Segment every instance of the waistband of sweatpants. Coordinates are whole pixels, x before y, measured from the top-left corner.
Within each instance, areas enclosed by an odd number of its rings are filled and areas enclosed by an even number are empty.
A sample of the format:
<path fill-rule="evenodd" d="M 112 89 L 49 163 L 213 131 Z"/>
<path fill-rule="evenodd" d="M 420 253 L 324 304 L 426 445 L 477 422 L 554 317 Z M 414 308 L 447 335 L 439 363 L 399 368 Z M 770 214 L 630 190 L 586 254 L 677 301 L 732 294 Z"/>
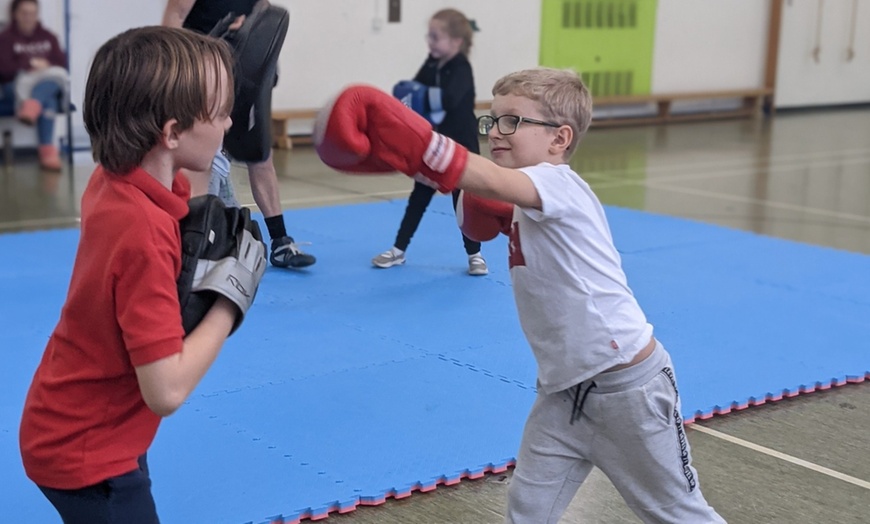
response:
<path fill-rule="evenodd" d="M 644 360 L 633 366 L 615 371 L 600 373 L 588 380 L 596 386 L 590 390 L 591 394 L 609 393 L 631 389 L 646 383 L 662 370 L 668 362 L 669 355 L 661 343 L 656 339 L 656 345 L 652 353 Z"/>

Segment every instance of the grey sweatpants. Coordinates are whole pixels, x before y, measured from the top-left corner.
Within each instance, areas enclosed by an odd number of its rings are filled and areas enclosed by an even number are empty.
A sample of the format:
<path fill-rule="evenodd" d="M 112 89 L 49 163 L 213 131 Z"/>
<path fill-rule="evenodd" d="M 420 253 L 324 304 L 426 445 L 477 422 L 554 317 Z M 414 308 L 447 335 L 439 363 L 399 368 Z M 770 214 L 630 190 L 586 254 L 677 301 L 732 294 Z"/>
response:
<path fill-rule="evenodd" d="M 540 390 L 526 423 L 516 467 L 509 487 L 506 523 L 533 524 L 556 523 L 593 467 L 597 467 L 608 476 L 632 511 L 645 523 L 685 523 L 700 524 L 725 522 L 706 501 L 701 493 L 696 471 L 691 464 L 690 450 L 680 413 L 680 403 L 671 358 L 658 342 L 655 349 L 647 359 L 629 368 L 601 374 L 577 386 L 549 395 Z M 579 417 L 571 423 L 578 386 L 582 395 L 589 389 Z"/>

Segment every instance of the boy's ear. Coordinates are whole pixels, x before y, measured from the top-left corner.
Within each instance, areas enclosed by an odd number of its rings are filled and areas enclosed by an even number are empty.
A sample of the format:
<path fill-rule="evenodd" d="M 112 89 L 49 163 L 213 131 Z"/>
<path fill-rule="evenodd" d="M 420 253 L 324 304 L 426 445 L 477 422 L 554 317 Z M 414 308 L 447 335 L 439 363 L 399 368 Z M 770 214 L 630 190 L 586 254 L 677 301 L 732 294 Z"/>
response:
<path fill-rule="evenodd" d="M 561 125 L 556 131 L 550 146 L 555 150 L 555 152 L 560 154 L 565 152 L 570 146 L 573 139 L 573 129 L 568 125 Z"/>
<path fill-rule="evenodd" d="M 176 149 L 179 144 L 180 133 L 178 122 L 176 119 L 171 119 L 166 122 L 161 130 L 160 141 L 163 146 L 168 149 Z"/>

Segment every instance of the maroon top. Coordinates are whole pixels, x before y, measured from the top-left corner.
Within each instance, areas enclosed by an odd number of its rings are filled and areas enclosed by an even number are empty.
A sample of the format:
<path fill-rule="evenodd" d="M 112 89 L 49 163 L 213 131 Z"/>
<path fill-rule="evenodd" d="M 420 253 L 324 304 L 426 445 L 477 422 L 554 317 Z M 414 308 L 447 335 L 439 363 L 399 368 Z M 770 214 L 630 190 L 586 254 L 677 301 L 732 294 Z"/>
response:
<path fill-rule="evenodd" d="M 25 35 L 19 32 L 17 26 L 12 22 L 0 34 L 0 83 L 7 83 L 13 81 L 19 72 L 31 70 L 30 62 L 31 58 L 45 58 L 53 65 L 66 68 L 66 58 L 55 35 L 38 24 L 32 35 Z"/>

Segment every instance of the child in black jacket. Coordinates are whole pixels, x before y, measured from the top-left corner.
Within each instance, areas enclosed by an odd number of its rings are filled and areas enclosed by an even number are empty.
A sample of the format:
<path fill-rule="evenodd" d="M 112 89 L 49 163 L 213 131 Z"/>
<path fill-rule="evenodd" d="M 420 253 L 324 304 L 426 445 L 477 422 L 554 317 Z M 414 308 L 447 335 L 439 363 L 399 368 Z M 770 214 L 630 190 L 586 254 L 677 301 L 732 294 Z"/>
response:
<path fill-rule="evenodd" d="M 479 153 L 479 142 L 476 116 L 474 112 L 475 90 L 472 70 L 468 57 L 472 43 L 473 28 L 471 23 L 459 10 L 445 9 L 434 14 L 430 20 L 427 38 L 430 54 L 413 80 L 429 88 L 428 99 L 440 101 L 443 112 L 440 116 L 429 116 L 438 132 L 451 138 L 472 152 Z M 405 263 L 405 252 L 435 192 L 432 187 L 415 182 L 404 216 L 392 248 L 373 258 L 372 263 L 379 268 L 387 268 Z M 464 248 L 468 256 L 468 274 L 473 275 L 485 275 L 489 272 L 486 263 L 480 252 L 481 244 L 463 235 Z M 455 208 L 459 192 L 453 191 L 453 203 Z"/>

